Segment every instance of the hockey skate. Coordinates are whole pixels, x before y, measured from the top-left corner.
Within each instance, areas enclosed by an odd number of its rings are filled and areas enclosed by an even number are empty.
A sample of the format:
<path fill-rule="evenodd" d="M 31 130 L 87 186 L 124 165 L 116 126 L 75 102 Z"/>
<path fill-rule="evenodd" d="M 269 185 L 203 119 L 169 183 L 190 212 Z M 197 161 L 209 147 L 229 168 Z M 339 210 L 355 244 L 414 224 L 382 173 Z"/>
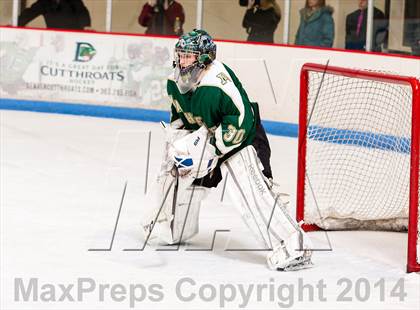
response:
<path fill-rule="evenodd" d="M 275 247 L 272 252 L 267 255 L 267 262 L 270 269 L 280 271 L 292 271 L 310 268 L 314 266 L 311 259 L 312 253 L 311 247 L 312 249 L 311 243 L 307 237 L 302 235 L 299 238 L 303 237 L 304 243 L 300 248 L 294 247 L 294 250 L 290 250 L 290 246 L 286 248 L 286 244 L 284 242 L 279 246 Z M 301 242 L 294 242 L 296 245 L 300 243 Z M 295 235 L 293 239 L 297 240 Z"/>
<path fill-rule="evenodd" d="M 270 269 L 280 271 L 292 271 L 310 268 L 314 266 L 311 260 L 312 251 L 308 249 L 307 250 L 303 250 L 301 255 L 297 256 L 288 256 L 287 252 L 283 251 L 286 249 L 280 247 L 274 250 L 267 257 L 267 262 Z"/>

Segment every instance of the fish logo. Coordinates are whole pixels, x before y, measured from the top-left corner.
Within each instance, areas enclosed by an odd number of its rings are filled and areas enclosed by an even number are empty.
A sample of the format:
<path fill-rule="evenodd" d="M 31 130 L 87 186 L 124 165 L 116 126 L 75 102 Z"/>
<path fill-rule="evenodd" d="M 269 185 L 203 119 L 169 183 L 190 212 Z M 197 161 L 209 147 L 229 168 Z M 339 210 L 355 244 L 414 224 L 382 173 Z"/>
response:
<path fill-rule="evenodd" d="M 87 62 L 91 60 L 96 54 L 97 53 L 95 48 L 89 43 L 85 42 L 77 42 L 75 57 L 74 61 L 81 62 Z"/>

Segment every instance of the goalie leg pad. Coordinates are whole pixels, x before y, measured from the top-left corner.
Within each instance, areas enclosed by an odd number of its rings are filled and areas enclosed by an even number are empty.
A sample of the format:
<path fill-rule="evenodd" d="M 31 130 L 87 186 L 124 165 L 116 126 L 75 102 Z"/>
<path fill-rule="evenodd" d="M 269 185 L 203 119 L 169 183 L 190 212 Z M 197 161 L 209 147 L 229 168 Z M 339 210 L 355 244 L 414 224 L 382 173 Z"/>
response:
<path fill-rule="evenodd" d="M 193 186 L 188 187 L 177 202 L 174 211 L 172 225 L 172 243 L 178 243 L 186 241 L 190 239 L 196 235 L 199 231 L 199 214 L 200 210 L 201 202 L 206 196 L 208 191 L 205 187 Z"/>
<path fill-rule="evenodd" d="M 201 202 L 205 197 L 207 193 L 206 189 L 202 187 L 192 185 L 193 178 L 182 178 L 169 172 L 165 176 L 160 176 L 154 187 L 153 194 L 153 203 L 151 203 L 152 208 L 146 211 L 142 225 L 142 229 L 146 240 L 150 243 L 156 242 L 160 244 L 174 244 L 189 240 L 198 233 L 199 225 L 199 214 Z"/>
<path fill-rule="evenodd" d="M 310 242 L 301 228 L 293 218 L 288 213 L 284 205 L 279 198 L 279 195 L 275 195 L 269 188 L 265 182 L 262 172 L 262 165 L 258 158 L 255 150 L 253 146 L 248 146 L 228 159 L 222 166 L 224 173 L 229 172 L 232 181 L 227 189 L 229 195 L 246 223 L 254 234 L 267 248 L 272 250 L 268 256 L 268 263 L 270 268 L 277 269 L 286 269 L 287 265 L 297 258 L 305 255 L 310 257 L 310 253 L 305 250 L 310 248 Z"/>

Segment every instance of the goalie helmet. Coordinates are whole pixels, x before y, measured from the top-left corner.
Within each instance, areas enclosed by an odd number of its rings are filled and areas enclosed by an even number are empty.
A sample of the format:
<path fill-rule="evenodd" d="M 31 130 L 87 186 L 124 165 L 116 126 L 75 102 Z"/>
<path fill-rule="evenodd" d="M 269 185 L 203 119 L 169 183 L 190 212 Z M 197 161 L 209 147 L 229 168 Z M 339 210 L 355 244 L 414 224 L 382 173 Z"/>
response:
<path fill-rule="evenodd" d="M 175 70 L 175 80 L 182 94 L 186 93 L 195 86 L 203 70 L 210 64 L 211 64 L 216 57 L 216 46 L 211 36 L 206 31 L 194 29 L 193 31 L 181 36 L 175 46 L 174 66 Z"/>

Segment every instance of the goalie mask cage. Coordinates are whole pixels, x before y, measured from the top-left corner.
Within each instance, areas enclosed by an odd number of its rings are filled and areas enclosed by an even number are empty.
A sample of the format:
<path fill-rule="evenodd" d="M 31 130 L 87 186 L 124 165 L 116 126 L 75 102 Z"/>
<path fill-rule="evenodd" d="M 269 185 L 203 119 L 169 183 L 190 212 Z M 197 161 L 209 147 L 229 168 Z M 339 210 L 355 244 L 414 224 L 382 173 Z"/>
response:
<path fill-rule="evenodd" d="M 303 227 L 306 231 L 319 229 L 332 230 L 371 229 L 408 231 L 407 272 L 420 271 L 419 198 L 420 187 L 419 182 L 420 82 L 415 78 L 375 72 L 349 69 L 315 64 L 306 64 L 302 66 L 300 88 L 297 208 L 297 221 L 304 221 Z"/>

